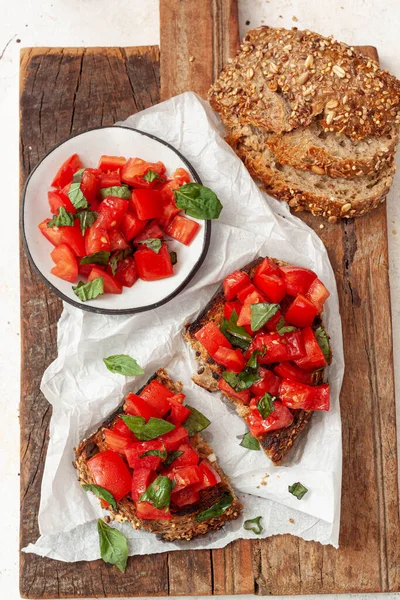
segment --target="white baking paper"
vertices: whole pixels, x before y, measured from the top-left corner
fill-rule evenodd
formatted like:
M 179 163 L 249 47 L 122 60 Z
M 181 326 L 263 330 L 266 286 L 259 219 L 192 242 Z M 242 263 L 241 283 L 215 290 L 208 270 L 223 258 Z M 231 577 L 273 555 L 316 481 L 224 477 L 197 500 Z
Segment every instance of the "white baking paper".
M 130 555 L 155 553 L 184 548 L 219 548 L 238 538 L 253 538 L 255 534 L 243 529 L 243 520 L 262 515 L 263 537 L 286 533 L 337 547 L 340 515 L 341 477 L 341 424 L 338 398 L 344 369 L 341 326 L 335 280 L 325 248 L 316 234 L 290 212 L 286 206 L 262 193 L 239 160 L 224 140 L 222 126 L 208 104 L 192 93 L 186 93 L 130 117 L 124 124 L 159 136 L 177 148 L 193 165 L 205 185 L 213 189 L 222 201 L 224 208 L 218 221 L 213 222 L 210 248 L 204 263 L 194 278 L 178 297 L 158 309 L 128 317 L 96 315 L 66 305 L 58 326 L 58 357 L 44 373 L 41 389 L 53 408 L 50 430 L 50 439 L 43 478 L 39 522 L 41 538 L 24 550 L 64 561 L 92 560 L 100 557 L 95 520 L 104 514 L 95 497 L 82 491 L 72 464 L 74 447 L 97 427 L 121 402 L 126 392 L 137 390 L 158 367 L 166 367 L 170 374 L 184 383 L 187 401 L 209 417 L 212 424 L 203 434 L 214 450 L 222 467 L 229 476 L 244 505 L 243 516 L 220 531 L 189 542 L 170 543 L 161 541 L 151 534 L 135 531 L 127 524 L 117 526 L 128 536 Z M 331 338 L 334 359 L 328 373 L 331 390 L 331 410 L 327 413 L 315 413 L 306 432 L 299 440 L 282 466 L 275 467 L 262 451 L 248 451 L 238 444 L 247 427 L 228 403 L 194 385 L 190 375 L 198 368 L 181 336 L 182 325 L 195 317 L 213 294 L 224 276 L 259 256 L 267 255 L 313 269 L 332 293 L 326 304 L 325 323 Z M 145 375 L 139 378 L 126 378 L 109 373 L 102 362 L 104 357 L 122 353 L 134 356 L 145 369 Z M 300 502 L 288 492 L 288 485 L 299 480 L 310 490 Z

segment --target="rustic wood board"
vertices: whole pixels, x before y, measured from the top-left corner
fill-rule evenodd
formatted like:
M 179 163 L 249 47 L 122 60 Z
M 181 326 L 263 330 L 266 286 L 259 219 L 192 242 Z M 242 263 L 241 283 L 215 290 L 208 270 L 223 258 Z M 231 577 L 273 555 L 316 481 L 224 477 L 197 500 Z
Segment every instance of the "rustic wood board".
M 299 215 L 320 235 L 327 247 L 337 279 L 345 339 L 346 373 L 341 399 L 343 430 L 343 481 L 342 518 L 339 551 L 285 535 L 261 541 L 237 541 L 221 551 L 190 551 L 130 558 L 125 576 L 99 561 L 68 564 L 21 553 L 20 578 L 21 596 L 32 598 L 104 597 L 229 594 L 286 594 L 396 591 L 400 589 L 400 535 L 397 483 L 397 461 L 391 327 L 389 293 L 386 212 L 384 205 L 363 219 L 331 225 L 304 214 Z M 21 54 L 21 185 L 40 158 L 58 142 L 89 127 L 111 124 L 160 101 L 159 48 L 148 48 L 24 49 Z M 38 388 L 43 371 L 56 356 L 56 324 L 61 311 L 61 302 L 40 282 L 21 249 L 21 316 L 22 348 L 21 387 L 21 548 L 38 537 L 37 517 L 51 409 Z M 188 89 L 204 94 L 226 60 L 236 50 L 238 35 L 237 8 L 235 0 L 161 0 L 161 100 Z

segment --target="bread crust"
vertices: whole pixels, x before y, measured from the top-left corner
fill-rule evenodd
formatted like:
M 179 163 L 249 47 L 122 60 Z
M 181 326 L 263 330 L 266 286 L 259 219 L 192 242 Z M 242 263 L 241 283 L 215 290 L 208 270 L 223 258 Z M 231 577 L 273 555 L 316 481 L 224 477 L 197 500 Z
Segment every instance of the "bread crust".
M 316 116 L 320 115 L 322 127 L 327 131 L 340 131 L 354 140 L 360 140 L 368 136 L 382 136 L 395 127 L 398 131 L 400 119 L 400 82 L 386 71 L 381 70 L 376 62 L 365 56 L 359 51 L 345 44 L 310 31 L 290 30 L 263 26 L 248 31 L 235 58 L 225 66 L 209 92 L 209 103 L 220 115 L 225 124 L 233 126 L 239 123 L 259 126 L 279 134 L 300 127 L 308 126 Z
M 183 334 L 184 339 L 195 351 L 196 358 L 201 365 L 197 373 L 191 378 L 196 384 L 211 392 L 219 391 L 233 403 L 239 415 L 245 419 L 250 409 L 237 399 L 219 390 L 218 383 L 223 371 L 222 367 L 216 363 L 195 337 L 195 333 L 211 320 L 220 325 L 223 319 L 225 300 L 222 285 L 214 295 L 195 321 L 186 325 Z M 269 432 L 257 438 L 265 452 L 275 465 L 279 465 L 292 447 L 295 441 L 310 421 L 312 417 L 312 412 L 301 410 L 293 410 L 294 420 L 290 427 Z M 252 277 L 258 265 L 263 260 L 262 256 L 240 269 Z M 313 374 L 315 384 L 323 383 L 323 371 L 319 371 Z M 271 259 L 279 266 L 284 266 L 288 264 L 275 258 Z
M 227 522 L 237 518 L 242 510 L 242 506 L 235 494 L 227 477 L 217 463 L 213 462 L 213 467 L 219 474 L 222 480 L 217 485 L 200 492 L 200 503 L 172 510 L 173 518 L 165 521 L 155 520 L 144 520 L 137 517 L 135 507 L 129 495 L 118 502 L 116 511 L 112 507 L 108 508 L 112 518 L 120 522 L 129 521 L 134 529 L 143 529 L 159 535 L 160 539 L 169 541 L 182 540 L 189 540 L 206 533 L 211 530 L 218 530 Z M 78 473 L 78 479 L 81 484 L 94 483 L 87 465 L 88 460 L 97 453 L 107 448 L 104 442 L 103 430 L 112 426 L 119 417 L 124 407 L 122 404 L 117 410 L 112 413 L 100 427 L 87 438 L 82 441 L 75 450 L 75 458 L 74 465 Z M 206 521 L 199 522 L 195 520 L 196 515 L 210 507 L 221 499 L 228 493 L 232 495 L 233 501 L 230 507 L 221 515 Z M 173 382 L 164 369 L 159 369 L 149 380 L 145 385 L 155 378 L 174 393 L 180 393 L 183 387 L 180 382 Z M 215 455 L 210 447 L 201 436 L 199 433 L 191 439 L 192 444 L 202 459 Z

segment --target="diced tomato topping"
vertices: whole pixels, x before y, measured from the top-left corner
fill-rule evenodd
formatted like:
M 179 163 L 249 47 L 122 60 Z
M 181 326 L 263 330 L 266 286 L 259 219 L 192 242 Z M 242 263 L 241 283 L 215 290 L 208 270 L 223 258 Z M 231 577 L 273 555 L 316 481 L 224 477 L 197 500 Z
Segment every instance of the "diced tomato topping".
M 161 216 L 162 212 L 162 199 L 161 194 L 158 190 L 144 189 L 135 189 L 132 191 L 131 202 L 131 206 L 140 219 L 144 220 L 157 218 Z
M 283 380 L 280 389 L 280 398 L 283 404 L 292 409 L 317 410 L 329 410 L 330 400 L 330 389 L 328 384 L 324 384 L 317 386 L 309 386 L 302 383 L 289 380 Z
M 275 375 L 271 370 L 260 367 L 258 373 L 261 379 L 252 384 L 250 388 L 250 392 L 254 395 L 259 397 L 263 396 L 267 392 L 274 396 L 278 395 L 281 381 L 281 379 Z
M 278 275 L 269 275 L 259 274 L 255 275 L 253 280 L 258 289 L 263 293 L 268 301 L 274 303 L 278 303 L 285 297 L 286 293 L 286 285 L 282 277 Z
M 245 367 L 245 360 L 243 355 L 241 351 L 227 348 L 221 345 L 213 355 L 214 360 L 218 363 L 224 366 L 226 369 L 235 373 L 240 373 Z
M 306 298 L 311 301 L 314 306 L 318 309 L 318 312 L 322 312 L 324 304 L 327 299 L 330 295 L 330 293 L 321 281 L 317 277 L 312 283 L 307 293 L 306 294 Z
M 173 180 L 177 183 L 179 187 L 191 181 L 191 179 L 190 175 L 186 169 L 182 168 L 177 168 L 173 174 Z
M 204 459 L 200 462 L 199 467 L 203 474 L 204 487 L 212 487 L 221 481 L 221 478 L 217 470 L 212 467 L 211 463 L 208 460 Z
M 55 245 L 65 244 L 70 247 L 75 256 L 81 257 L 85 255 L 85 246 L 84 239 L 81 232 L 80 225 L 78 220 L 75 221 L 73 226 L 47 227 L 48 218 L 38 226 L 44 235 Z
M 102 201 L 99 208 L 99 216 L 95 223 L 96 227 L 108 230 L 118 228 L 121 224 L 129 206 L 129 201 L 122 198 L 109 196 Z
M 178 447 L 178 452 L 183 452 L 183 454 L 176 458 L 171 464 L 171 468 L 175 468 L 192 465 L 198 465 L 199 461 L 199 456 L 198 454 L 189 443 L 185 443 Z
M 138 235 L 145 227 L 147 222 L 138 218 L 138 217 L 131 212 L 128 211 L 124 216 L 120 225 L 120 229 L 124 236 L 126 240 L 130 241 Z
M 82 175 L 82 179 L 81 181 L 80 188 L 83 194 L 91 206 L 92 202 L 96 202 L 96 198 L 99 187 L 99 183 L 97 178 L 95 174 L 86 168 Z
M 191 413 L 190 409 L 182 404 L 184 396 L 183 394 L 178 394 L 167 399 L 171 407 L 171 412 L 167 420 L 172 423 L 176 426 L 179 426 L 187 420 Z M 183 397 L 182 399 L 179 397 Z
M 38 226 L 39 229 L 44 236 L 55 246 L 61 244 L 62 231 L 60 227 L 48 227 L 47 225 L 52 219 L 48 218 L 41 222 Z
M 319 345 L 316 337 L 310 326 L 301 331 L 302 338 L 304 343 L 306 355 L 302 358 L 295 361 L 297 366 L 306 371 L 310 372 L 327 366 L 327 362 L 323 353 Z
M 306 327 L 311 326 L 313 322 L 318 313 L 318 309 L 303 295 L 299 294 L 294 300 L 285 313 L 285 317 L 287 322 L 298 327 Z
M 138 273 L 140 278 L 147 281 L 151 281 L 173 276 L 173 267 L 167 245 L 164 241 L 158 254 L 151 249 L 144 245 L 138 248 L 134 255 L 134 257 Z
M 308 385 L 312 385 L 313 381 L 312 376 L 294 364 L 290 362 L 283 362 L 274 367 L 274 372 L 280 377 L 284 379 L 288 379 L 293 381 L 297 381 Z M 304 358 L 299 360 L 305 360 Z
M 168 520 L 173 519 L 169 509 L 157 509 L 150 503 L 146 501 L 144 502 L 138 502 L 136 509 L 136 516 L 144 520 Z
M 280 270 L 277 264 L 273 260 L 266 256 L 257 267 L 254 276 L 259 275 L 270 275 L 281 276 Z
M 108 233 L 110 244 L 110 251 L 129 249 L 129 245 L 120 231 L 116 229 L 111 229 Z
M 317 276 L 313 271 L 305 268 L 294 266 L 286 266 L 279 268 L 282 274 L 286 283 L 287 294 L 294 296 L 301 294 L 306 294 L 312 283 Z
M 221 377 L 218 383 L 218 388 L 227 395 L 232 397 L 241 401 L 245 404 L 248 404 L 250 400 L 250 390 L 245 390 L 237 392 Z
M 248 274 L 240 270 L 236 270 L 225 278 L 223 281 L 223 286 L 224 294 L 227 301 L 232 300 L 236 297 L 238 293 L 250 284 L 250 279 Z
M 74 207 L 67 194 L 62 191 L 58 190 L 56 191 L 48 191 L 48 200 L 51 212 L 56 215 L 57 215 L 60 207 L 63 207 L 66 211 L 74 214 L 76 212 L 76 208 Z
M 183 216 L 178 214 L 174 218 L 170 224 L 165 227 L 166 233 L 171 237 L 185 245 L 189 245 L 194 238 L 200 226 L 198 222 L 194 221 Z
M 147 421 L 152 417 L 156 418 L 160 418 L 163 416 L 159 410 L 154 406 L 141 397 L 136 395 L 130 392 L 126 397 L 125 402 L 124 409 L 126 413 L 130 415 L 143 417 Z
M 118 187 L 122 185 L 121 183 L 121 179 L 120 174 L 117 170 L 109 173 L 101 173 L 99 177 L 99 187 L 101 188 L 105 188 L 117 186 Z
M 189 442 L 188 432 L 182 425 L 169 432 L 159 437 L 158 440 L 162 441 L 165 446 L 167 451 L 172 452 L 176 450 L 183 444 Z
M 131 288 L 138 279 L 138 275 L 135 262 L 132 256 L 119 261 L 115 275 L 115 279 L 122 285 Z
M 133 442 L 138 441 L 133 433 L 120 417 L 118 418 L 115 423 L 112 429 L 113 431 L 122 435 L 128 438 L 129 438 L 130 442 Z
M 73 283 L 77 279 L 78 273 L 78 264 L 74 254 L 70 248 L 65 243 L 55 247 L 51 253 L 51 257 L 56 266 L 51 269 L 52 274 L 62 279 Z
M 257 289 L 245 298 L 244 302 L 243 307 L 240 313 L 239 317 L 236 324 L 240 326 L 245 325 L 251 325 L 251 321 L 252 315 L 251 306 L 260 303 L 265 302 L 265 298 Z
M 115 171 L 124 167 L 126 163 L 126 157 L 111 156 L 103 155 L 100 158 L 98 168 L 102 171 Z
M 140 496 L 144 493 L 151 483 L 155 480 L 157 476 L 156 472 L 149 469 L 142 468 L 140 469 L 135 469 L 133 473 L 132 480 L 132 491 L 131 489 L 132 499 L 137 502 Z
M 270 318 L 264 326 L 267 330 L 272 332 L 277 330 L 278 325 L 282 318 L 284 320 L 282 312 L 279 310 Z
M 91 281 L 100 277 L 102 277 L 104 281 L 104 293 L 117 294 L 122 294 L 122 285 L 113 277 L 109 274 L 102 270 L 96 266 L 97 267 L 93 267 L 88 277 L 88 281 Z
M 158 381 L 153 379 L 148 385 L 146 385 L 140 393 L 140 397 L 142 398 L 156 410 L 157 410 L 162 418 L 170 409 L 169 399 L 173 397 L 174 393 L 172 392 Z
M 255 437 L 261 436 L 270 431 L 288 427 L 293 421 L 293 416 L 289 409 L 280 402 L 275 400 L 274 405 L 274 411 L 264 420 L 257 407 L 258 399 L 254 397 L 250 404 L 250 412 L 246 419 L 251 433 Z
M 150 221 L 144 228 L 135 238 L 134 241 L 135 244 L 150 239 L 160 239 L 163 237 L 163 233 L 156 221 Z
M 232 348 L 232 345 L 219 329 L 214 321 L 210 321 L 194 334 L 195 337 L 211 356 L 215 354 L 219 347 Z
M 111 450 L 107 450 L 97 454 L 87 461 L 87 465 L 95 484 L 104 488 L 111 492 L 117 502 L 131 491 L 131 475 L 127 466 L 122 458 L 117 452 Z
M 122 169 L 121 176 L 122 181 L 136 188 L 152 188 L 158 180 L 164 178 L 165 172 L 165 167 L 162 162 L 153 163 L 149 163 L 139 158 L 129 158 L 128 160 Z M 143 178 L 150 171 L 158 174 L 159 178 L 155 179 L 151 182 Z
M 85 250 L 84 254 L 89 255 L 101 251 L 110 251 L 111 247 L 110 240 L 107 230 L 96 226 L 92 226 L 86 231 L 85 238 Z
M 125 448 L 132 443 L 131 438 L 118 432 L 118 431 L 107 429 L 103 429 L 104 436 L 104 440 L 106 444 L 108 449 L 121 453 L 123 453 Z
M 256 335 L 252 341 L 244 357 L 249 358 L 253 351 L 258 350 L 263 354 L 258 355 L 258 362 L 262 364 L 268 364 L 296 359 L 305 356 L 304 342 L 303 342 L 300 331 L 295 331 L 280 335 L 274 332 L 268 333 L 261 332 Z
M 192 486 L 188 486 L 176 492 L 173 490 L 171 494 L 171 502 L 175 505 L 179 507 L 188 505 L 195 504 L 200 501 L 200 496 L 199 492 L 194 490 Z
M 158 470 L 163 460 L 161 456 L 152 455 L 142 456 L 146 453 L 152 451 L 157 451 L 164 454 L 166 451 L 164 445 L 158 439 L 150 441 L 133 443 L 126 446 L 124 452 L 130 467 L 134 469 L 142 469 L 144 468 L 152 470 Z
M 237 316 L 239 315 L 242 308 L 242 304 L 240 302 L 234 301 L 230 301 L 232 302 L 226 302 L 224 305 L 224 315 L 225 319 L 229 320 L 234 310 L 236 312 Z
M 82 168 L 82 164 L 77 154 L 74 154 L 66 160 L 62 165 L 58 171 L 51 184 L 51 186 L 60 189 L 64 188 L 67 185 L 72 181 L 74 173 Z
M 193 484 L 202 483 L 203 481 L 203 475 L 201 469 L 197 466 L 192 465 L 176 468 L 171 468 L 165 473 L 169 478 L 176 483 L 174 490 L 178 491 L 188 486 L 192 486 Z
M 256 292 L 257 292 L 257 290 L 255 286 L 250 282 L 237 293 L 237 297 L 239 302 L 243 304 L 246 300 L 248 296 Z
M 160 225 L 165 228 L 169 225 L 174 218 L 180 211 L 176 204 L 174 195 L 170 188 L 163 187 L 160 190 L 162 198 L 161 207 L 161 213 L 157 220 Z M 170 195 L 172 192 L 172 198 Z M 170 184 L 166 184 L 167 186 Z

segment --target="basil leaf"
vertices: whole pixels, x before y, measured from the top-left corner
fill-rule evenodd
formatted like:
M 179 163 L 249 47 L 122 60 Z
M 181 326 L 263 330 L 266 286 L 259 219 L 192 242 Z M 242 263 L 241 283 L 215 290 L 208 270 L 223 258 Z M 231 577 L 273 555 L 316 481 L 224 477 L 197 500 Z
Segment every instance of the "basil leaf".
M 243 526 L 245 530 L 249 530 L 254 532 L 256 535 L 260 535 L 263 530 L 263 528 L 260 522 L 263 516 L 259 516 L 252 519 L 249 519 L 245 521 Z
M 274 411 L 274 397 L 270 394 L 267 391 L 260 399 L 257 404 L 257 407 L 263 419 L 267 419 Z
M 235 310 L 233 310 L 230 317 L 229 321 L 226 319 L 223 320 L 221 325 L 220 330 L 231 343 L 232 345 L 240 348 L 246 350 L 249 346 L 251 342 L 252 338 L 250 334 L 242 327 L 237 325 L 238 316 Z
M 176 426 L 162 419 L 155 418 L 151 417 L 147 423 L 143 417 L 127 415 L 122 414 L 120 416 L 124 422 L 140 441 L 146 441 L 155 439 L 175 429 Z
M 103 199 L 110 196 L 113 197 L 117 197 L 125 199 L 131 199 L 131 192 L 127 185 L 122 185 L 120 186 L 113 186 L 104 188 L 100 188 L 100 194 Z
M 88 208 L 88 201 L 84 195 L 81 189 L 80 185 L 81 185 L 79 181 L 73 181 L 70 186 L 69 193 L 68 191 L 68 196 L 72 203 L 76 209 L 84 209 Z
M 132 255 L 133 251 L 131 248 L 126 248 L 128 249 L 121 250 L 112 255 L 111 260 L 110 258 L 109 265 L 111 269 L 113 277 L 114 276 L 117 270 L 119 262 Z
M 211 422 L 208 418 L 192 406 L 187 405 L 185 406 L 192 411 L 187 420 L 181 425 L 188 430 L 189 437 L 192 437 L 209 426 Z
M 103 520 L 99 519 L 97 523 L 98 525 L 98 529 L 101 557 L 104 562 L 115 565 L 120 571 L 124 573 L 126 569 L 128 554 L 128 546 L 127 541 L 124 535 L 116 529 L 109 527 Z
M 104 278 L 100 277 L 86 283 L 82 281 L 78 282 L 77 286 L 72 286 L 73 292 L 77 295 L 79 299 L 83 302 L 93 299 L 104 293 Z
M 257 369 L 258 365 L 257 356 L 265 354 L 266 353 L 259 350 L 254 350 L 251 354 L 246 364 L 247 367 L 251 369 Z
M 175 482 L 165 476 L 159 475 L 147 488 L 145 492 L 140 495 L 138 503 L 146 501 L 151 503 L 155 507 L 159 509 L 168 508 L 170 503 L 171 490 L 175 487 Z
M 222 499 L 209 508 L 205 510 L 198 514 L 195 518 L 196 521 L 203 521 L 218 517 L 224 513 L 232 504 L 233 500 L 233 497 L 231 493 L 226 493 Z
M 160 179 L 160 175 L 157 173 L 151 170 L 149 170 L 142 178 L 147 181 L 149 182 L 153 182 L 156 179 Z
M 154 456 L 159 457 L 163 460 L 165 460 L 167 457 L 167 452 L 164 448 L 164 450 L 149 450 L 140 455 L 139 458 L 143 458 L 147 456 Z
M 331 350 L 328 336 L 323 326 L 319 326 L 315 331 L 315 336 L 327 362 L 330 363 L 331 361 Z
M 165 467 L 167 467 L 171 465 L 177 458 L 183 454 L 183 451 L 175 451 L 170 453 L 169 453 L 166 459 L 164 460 L 163 465 Z
M 96 220 L 98 216 L 98 212 L 94 211 L 87 209 L 89 210 L 82 210 L 77 212 L 74 216 L 79 219 L 82 235 L 85 235 L 86 230 L 93 225 Z
M 144 374 L 144 370 L 138 365 L 137 361 L 128 355 L 121 354 L 119 355 L 113 355 L 103 359 L 104 362 L 107 368 L 110 372 L 119 374 L 127 376 L 136 376 Z
M 81 183 L 82 179 L 83 172 L 85 171 L 85 168 L 82 168 L 80 169 L 74 173 L 72 181 L 72 183 Z
M 170 251 L 170 257 L 172 265 L 178 264 L 177 263 L 177 253 L 174 251 Z
M 139 242 L 139 244 L 145 244 L 148 248 L 152 250 L 157 254 L 160 252 L 162 245 L 162 240 L 157 238 L 150 238 L 146 240 L 144 240 Z
M 174 191 L 177 206 L 190 216 L 202 220 L 217 219 L 219 216 L 223 207 L 215 193 L 210 189 L 198 183 L 189 183 L 180 187 Z
M 284 326 L 279 329 L 279 331 L 277 328 L 277 332 L 282 336 L 285 332 L 286 333 L 292 332 L 296 330 L 296 327 L 292 326 Z
M 251 328 L 253 331 L 257 331 L 263 327 L 277 312 L 280 308 L 280 304 L 274 304 L 263 302 L 264 303 L 252 304 L 251 307 Z
M 53 216 L 51 220 L 47 223 L 47 227 L 49 227 L 72 226 L 74 225 L 74 214 L 67 212 L 65 208 L 61 206 L 58 210 L 58 214 Z
M 247 432 L 243 437 L 241 442 L 240 445 L 245 448 L 251 450 L 257 451 L 260 450 L 260 444 L 258 440 L 249 432 Z
M 85 491 L 90 491 L 94 493 L 97 497 L 104 500 L 109 504 L 115 509 L 117 509 L 117 504 L 115 499 L 113 495 L 109 491 L 102 487 L 94 484 L 83 484 L 82 487 Z
M 257 372 L 252 372 L 247 369 L 243 370 L 239 375 L 229 371 L 224 371 L 222 374 L 223 379 L 237 392 L 243 391 L 251 387 L 252 384 L 261 379 Z
M 99 251 L 84 257 L 80 260 L 80 265 L 87 264 L 95 264 L 100 265 L 107 266 L 110 255 L 110 251 Z
M 308 490 L 304 485 L 299 482 L 297 482 L 293 484 L 288 486 L 288 491 L 293 495 L 299 500 L 301 500 L 308 491 Z

